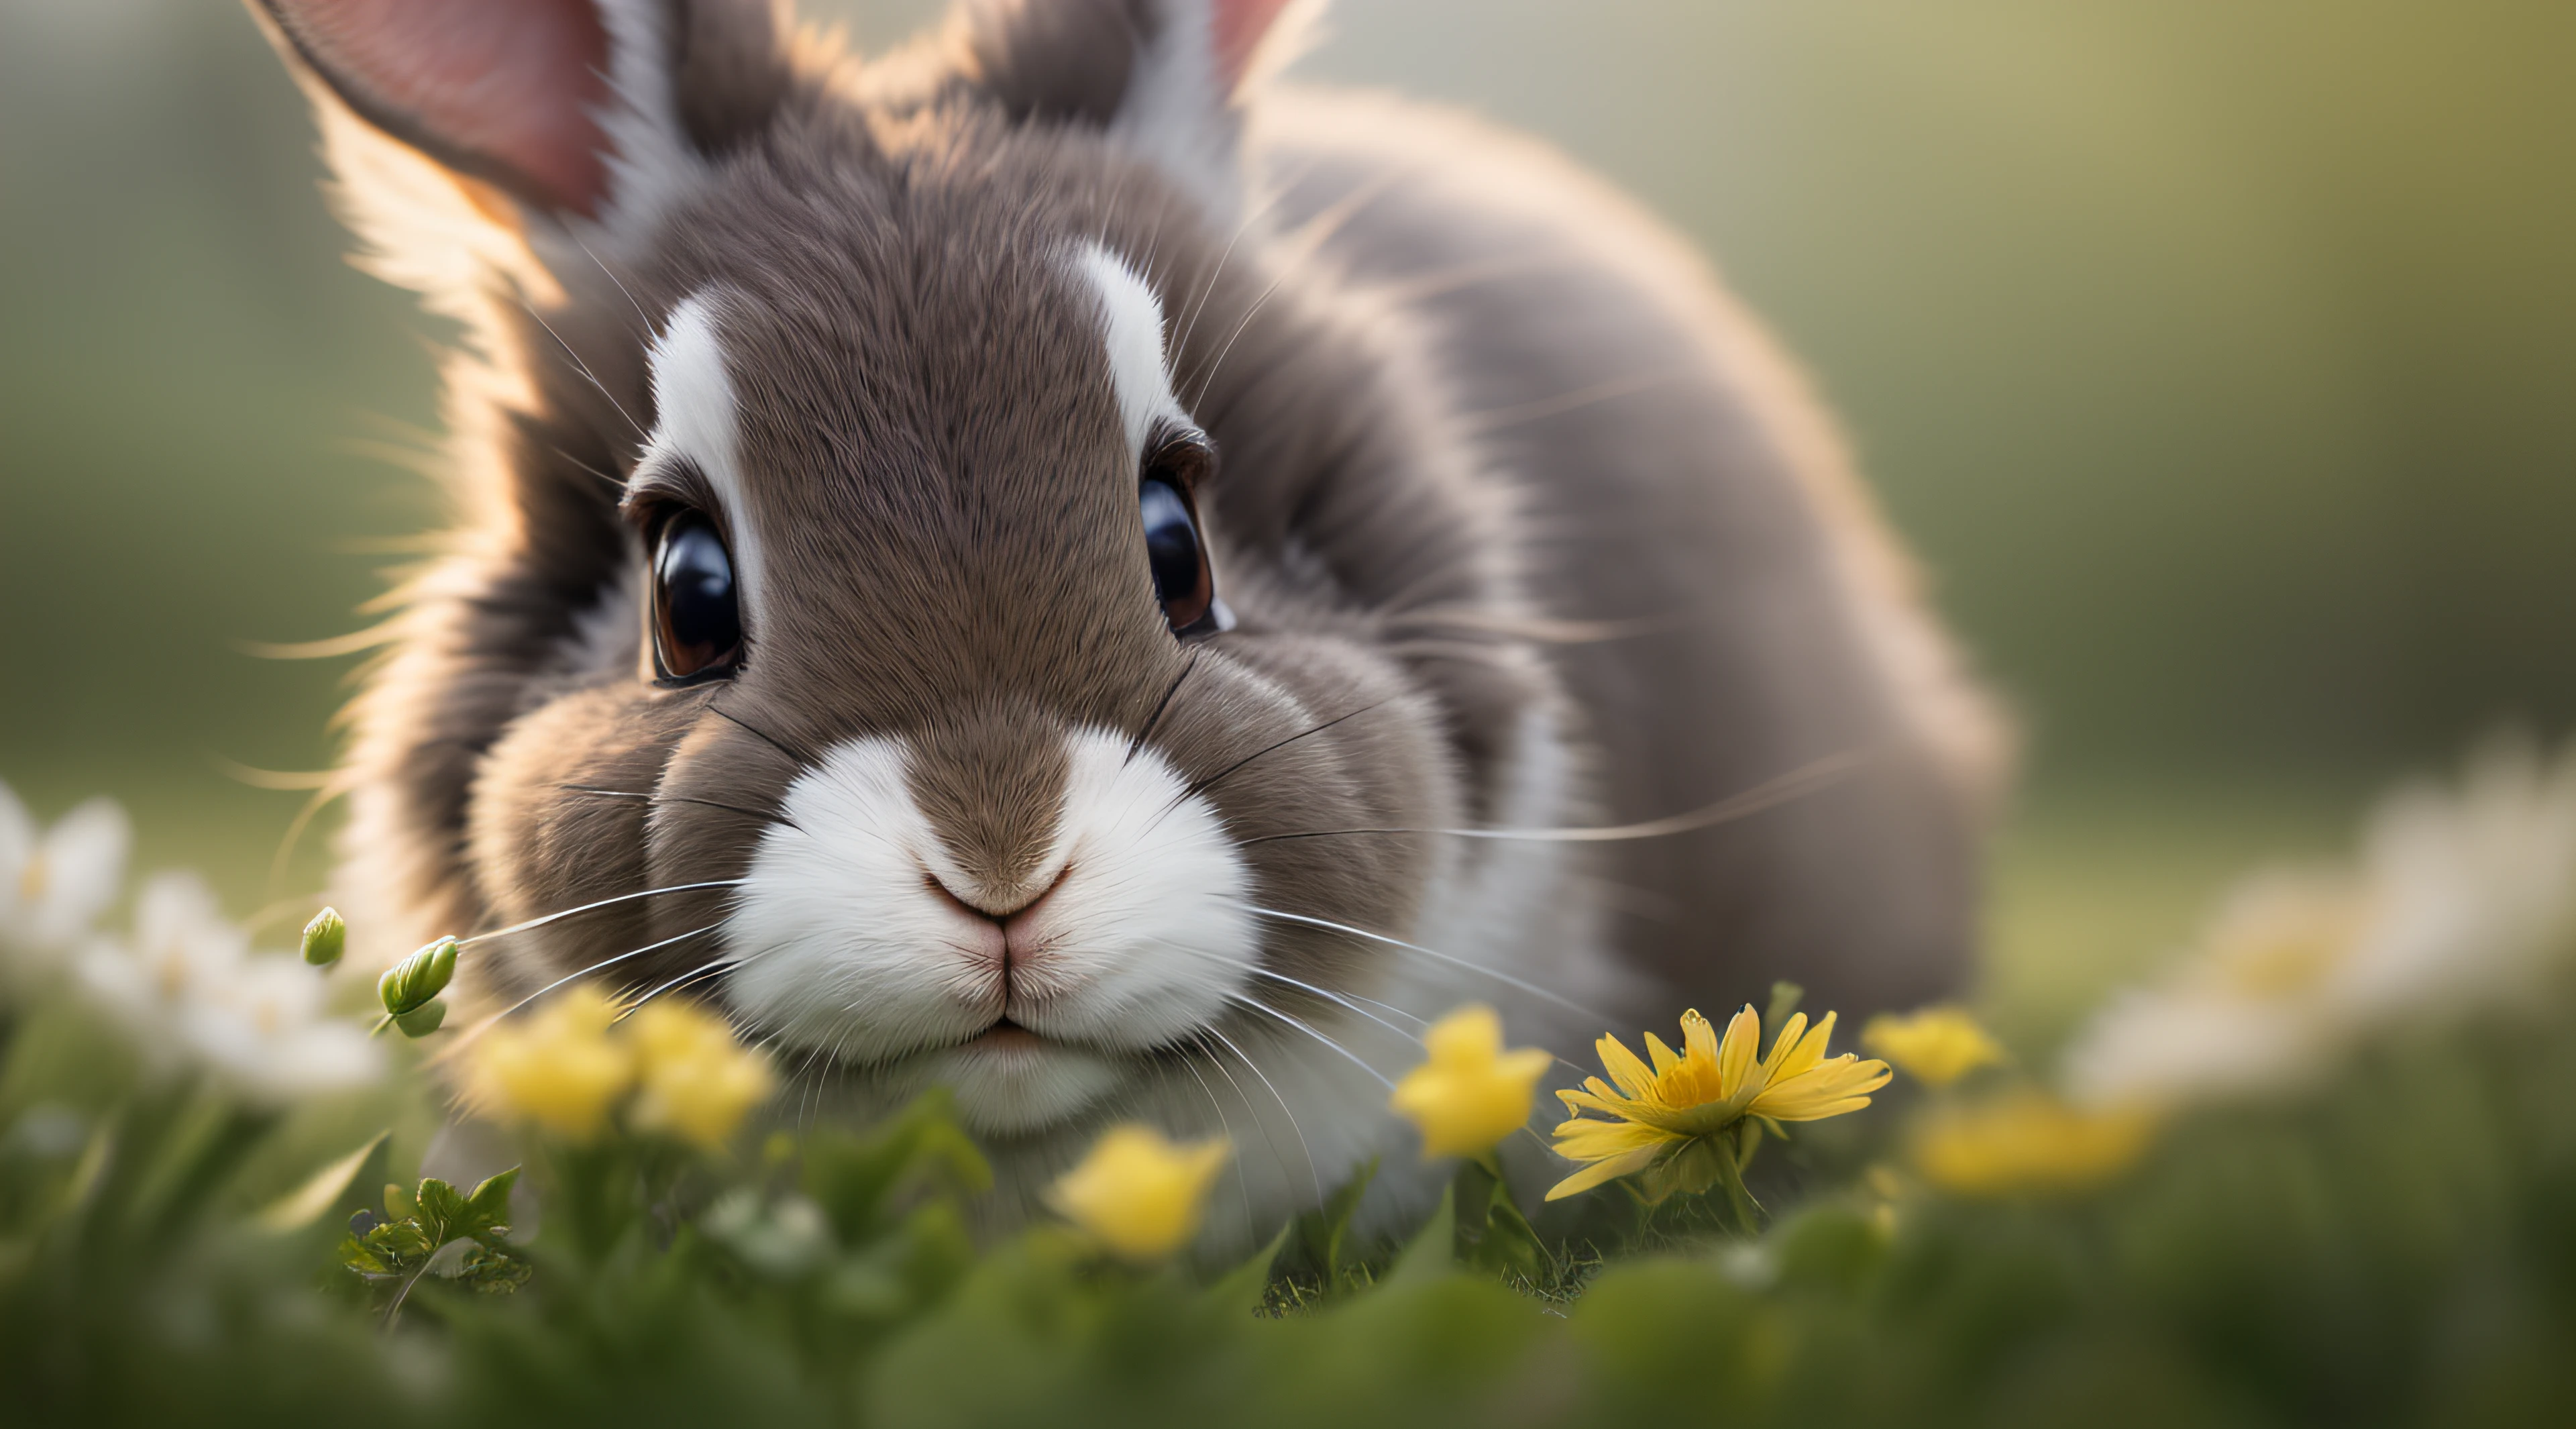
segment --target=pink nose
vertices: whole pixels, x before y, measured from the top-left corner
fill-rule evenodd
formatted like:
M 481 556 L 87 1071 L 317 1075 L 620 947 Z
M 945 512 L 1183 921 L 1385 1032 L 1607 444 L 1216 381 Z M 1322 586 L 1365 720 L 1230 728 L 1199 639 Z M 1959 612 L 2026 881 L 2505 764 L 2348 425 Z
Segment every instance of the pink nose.
M 1046 904 L 1072 871 L 1069 864 L 1048 883 L 1008 906 L 996 908 L 969 899 L 932 875 L 925 880 L 936 893 L 966 917 L 974 941 L 973 952 L 978 960 L 1006 974 L 1024 970 L 1048 950 L 1049 938 L 1043 922 Z

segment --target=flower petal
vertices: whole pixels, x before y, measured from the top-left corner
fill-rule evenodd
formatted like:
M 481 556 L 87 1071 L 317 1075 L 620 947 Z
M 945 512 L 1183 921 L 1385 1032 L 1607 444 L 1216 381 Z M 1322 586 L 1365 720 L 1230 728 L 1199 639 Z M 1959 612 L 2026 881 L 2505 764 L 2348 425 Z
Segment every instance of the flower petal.
M 1788 1055 L 1781 1059 L 1773 1074 L 1773 1081 L 1799 1076 L 1815 1067 L 1824 1058 L 1838 1015 L 1829 1011 L 1803 1038 L 1794 1043 Z
M 1575 1118 L 1559 1124 L 1553 1131 L 1554 1151 L 1570 1160 L 1590 1161 L 1628 1153 L 1640 1147 L 1659 1146 L 1682 1138 L 1641 1123 Z
M 1744 1084 L 1746 1073 L 1755 1062 L 1760 1034 L 1760 1017 L 1748 1002 L 1730 1021 L 1718 1051 L 1719 1097 L 1731 1097 Z
M 1642 1099 L 1650 1095 L 1657 1079 L 1649 1067 L 1632 1053 L 1616 1037 L 1605 1034 L 1596 1041 L 1596 1051 L 1603 1065 L 1622 1092 L 1629 1097 Z
M 1648 1032 L 1644 1037 L 1656 1076 L 1660 1080 L 1669 1077 L 1675 1069 L 1683 1065 L 1683 1058 L 1677 1054 L 1654 1033 Z
M 1650 1166 L 1661 1153 L 1661 1146 L 1643 1148 L 1624 1156 L 1598 1162 L 1579 1171 L 1556 1184 L 1545 1195 L 1547 1201 L 1560 1200 Z
M 1747 1108 L 1748 1114 L 1788 1121 L 1819 1120 L 1868 1106 L 1868 1094 L 1884 1086 L 1893 1074 L 1883 1061 L 1861 1061 L 1847 1053 L 1798 1076 L 1767 1087 Z
M 1709 1020 L 1694 1008 L 1685 1013 L 1682 1022 L 1687 1058 L 1691 1061 L 1705 1064 L 1713 1068 L 1719 1063 L 1721 1049 L 1716 1030 Z

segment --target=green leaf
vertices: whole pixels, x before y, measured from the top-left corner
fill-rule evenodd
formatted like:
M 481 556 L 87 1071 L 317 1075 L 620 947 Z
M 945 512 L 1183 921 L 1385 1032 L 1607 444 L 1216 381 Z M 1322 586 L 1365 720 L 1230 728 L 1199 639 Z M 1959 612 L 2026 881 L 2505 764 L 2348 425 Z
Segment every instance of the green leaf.
M 1328 1297 L 1359 1281 L 1357 1264 L 1350 1256 L 1350 1223 L 1380 1164 L 1373 1157 L 1319 1207 L 1300 1216 L 1295 1224 L 1293 1243 L 1302 1266 L 1320 1276 L 1324 1293 Z
M 256 1214 L 255 1222 L 262 1230 L 282 1234 L 314 1224 L 339 1205 L 370 1162 L 389 1139 L 390 1131 L 381 1131 L 362 1146 L 320 1169 L 299 1187 L 276 1200 Z
M 510 1209 L 510 1195 L 523 1169 L 514 1166 L 483 1181 L 466 1197 L 460 1219 L 460 1232 L 481 1239 L 495 1237 L 506 1232 Z
M 427 1002 L 392 1017 L 393 1024 L 407 1037 L 417 1039 L 434 1033 L 443 1025 L 448 1007 L 443 998 L 432 998 Z
M 365 1247 L 387 1263 L 389 1268 L 401 1269 L 433 1252 L 437 1247 L 416 1219 L 382 1222 L 362 1237 Z
M 1257 1312 L 1263 1308 L 1272 1279 L 1273 1266 L 1288 1243 L 1294 1227 L 1283 1225 L 1266 1246 L 1228 1271 L 1203 1293 L 1205 1304 L 1227 1313 Z
M 366 1277 L 391 1274 L 391 1267 L 379 1253 L 355 1236 L 343 1237 L 338 1250 L 339 1261 L 345 1267 Z
M 420 1227 L 433 1246 L 441 1245 L 461 1234 L 459 1227 L 465 1216 L 465 1201 L 451 1184 L 441 1179 L 432 1177 L 421 1180 L 416 1195 Z
M 821 1133 L 808 1142 L 801 1187 L 826 1213 L 842 1243 L 854 1245 L 879 1233 L 919 1194 L 969 1197 L 987 1192 L 993 1183 L 990 1165 L 953 1119 L 946 1090 L 938 1088 L 918 1099 L 876 1135 L 862 1138 L 842 1133 Z
M 1454 1184 L 1444 1190 L 1439 1207 L 1430 1221 L 1401 1252 L 1386 1276 L 1387 1283 L 1397 1284 L 1443 1277 L 1454 1272 L 1457 1264 L 1457 1188 Z

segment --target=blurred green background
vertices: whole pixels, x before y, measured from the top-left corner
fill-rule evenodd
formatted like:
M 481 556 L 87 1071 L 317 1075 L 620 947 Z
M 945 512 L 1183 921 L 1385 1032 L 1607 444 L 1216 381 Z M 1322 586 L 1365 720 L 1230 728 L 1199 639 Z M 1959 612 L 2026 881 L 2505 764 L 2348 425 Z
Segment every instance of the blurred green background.
M 2088 991 L 2182 935 L 2215 886 L 2255 857 L 2332 849 L 2369 790 L 2508 720 L 2555 731 L 2576 711 L 2576 564 L 2563 556 L 2576 516 L 2576 11 L 2561 1 L 1947 0 L 1343 0 L 1302 75 L 1456 100 L 1557 140 L 1699 239 L 1819 377 L 1970 646 L 2029 729 L 2029 779 L 1998 867 L 1995 998 L 2007 1027 L 2044 1037 Z M 88 792 L 111 791 L 136 813 L 146 861 L 205 867 L 240 912 L 320 886 L 317 841 L 273 873 L 272 855 L 302 796 L 244 785 L 225 766 L 320 769 L 347 663 L 261 661 L 241 647 L 350 631 L 392 547 L 435 512 L 428 484 L 387 457 L 435 424 L 434 323 L 342 263 L 300 100 L 238 7 L 206 0 L 0 0 L 0 611 L 18 678 L 0 709 L 0 774 L 48 815 Z M 806 0 L 875 47 L 908 33 L 933 4 Z

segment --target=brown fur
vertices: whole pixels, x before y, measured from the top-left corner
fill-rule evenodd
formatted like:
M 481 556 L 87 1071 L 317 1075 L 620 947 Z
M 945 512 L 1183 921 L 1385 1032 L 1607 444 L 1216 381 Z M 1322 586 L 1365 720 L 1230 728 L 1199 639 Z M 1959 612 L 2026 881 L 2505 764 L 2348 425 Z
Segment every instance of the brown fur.
M 1689 257 L 1632 209 L 1533 146 L 1396 102 L 1278 94 L 1250 110 L 1257 199 L 1241 230 L 1113 132 L 1160 8 L 1151 0 L 971 4 L 942 34 L 869 67 L 806 43 L 783 50 L 763 5 L 669 0 L 675 106 L 706 175 L 657 226 L 616 253 L 492 283 L 462 401 L 467 493 L 456 551 L 412 587 L 394 648 L 357 707 L 351 861 L 407 939 L 494 926 L 638 889 L 739 876 L 791 780 L 837 740 L 890 731 L 913 741 L 913 794 L 996 915 L 1027 902 L 1065 775 L 1057 732 L 1084 725 L 1142 734 L 1219 808 L 1269 905 L 1406 935 L 1436 870 L 1479 867 L 1498 847 L 1421 832 L 1502 817 L 1532 717 L 1568 730 L 1581 780 L 1553 818 L 1619 823 L 1687 812 L 1835 754 L 1863 755 L 1852 776 L 1781 808 L 1674 837 L 1584 846 L 1575 893 L 1608 920 L 1601 956 L 1645 977 L 1619 1015 L 1664 1023 L 1684 1004 L 1731 1005 L 1788 976 L 1849 1013 L 1955 989 L 1973 930 L 1978 813 L 1999 761 L 1984 719 L 1799 383 Z M 618 601 L 641 557 L 618 491 L 653 421 L 645 347 L 678 303 L 721 293 L 751 497 L 774 589 L 740 675 L 714 686 L 656 688 L 631 628 L 602 661 L 569 655 L 587 610 Z M 1178 394 L 1222 455 L 1201 502 L 1237 631 L 1185 646 L 1166 631 L 1145 576 L 1133 483 L 1091 311 L 1059 260 L 1080 239 L 1125 256 L 1160 294 Z M 471 975 L 488 1003 L 662 938 L 680 940 L 602 976 L 651 987 L 715 959 L 721 892 L 627 902 L 512 941 Z M 1266 928 L 1264 958 L 1302 981 L 1362 988 L 1384 950 L 1307 927 Z

